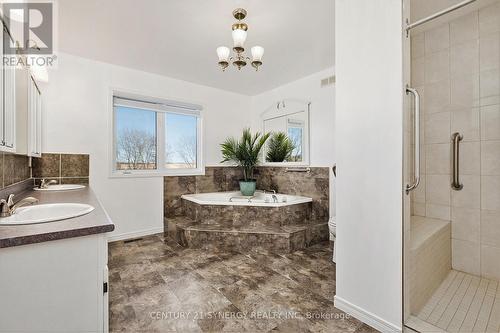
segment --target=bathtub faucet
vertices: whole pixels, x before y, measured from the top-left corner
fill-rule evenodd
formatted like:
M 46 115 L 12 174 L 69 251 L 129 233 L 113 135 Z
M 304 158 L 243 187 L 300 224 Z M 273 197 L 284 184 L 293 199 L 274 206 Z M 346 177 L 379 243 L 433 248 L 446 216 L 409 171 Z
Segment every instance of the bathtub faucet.
M 275 196 L 277 192 L 275 192 L 277 191 L 272 189 L 270 190 L 262 190 L 264 193 L 265 194 L 269 192 L 269 193 L 273 193 Z
M 272 193 L 271 197 L 274 203 L 278 203 L 279 200 L 278 199 L 276 194 L 277 194 L 276 190 L 270 189 L 272 190 L 262 190 L 265 196 L 266 193 Z

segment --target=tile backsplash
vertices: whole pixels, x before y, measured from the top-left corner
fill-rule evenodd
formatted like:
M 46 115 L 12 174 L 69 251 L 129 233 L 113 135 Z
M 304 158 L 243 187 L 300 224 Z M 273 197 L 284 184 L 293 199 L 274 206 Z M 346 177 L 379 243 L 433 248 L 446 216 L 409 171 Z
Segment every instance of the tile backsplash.
M 18 183 L 27 179 L 31 178 L 31 174 L 29 166 L 29 158 L 26 156 L 18 155 L 7 153 L 0 152 L 0 185 L 2 189 L 8 186 Z
M 43 178 L 52 180 L 53 179 L 62 184 L 69 183 L 89 184 L 89 154 L 71 154 L 49 153 L 43 153 L 41 158 L 33 158 L 33 169 L 32 174 L 36 182 Z

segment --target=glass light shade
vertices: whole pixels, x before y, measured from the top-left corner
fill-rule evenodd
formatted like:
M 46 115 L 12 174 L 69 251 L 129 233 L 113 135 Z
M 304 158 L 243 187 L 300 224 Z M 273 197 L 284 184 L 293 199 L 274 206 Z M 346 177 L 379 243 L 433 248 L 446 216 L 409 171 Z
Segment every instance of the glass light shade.
M 255 46 L 251 48 L 252 59 L 253 61 L 257 61 L 262 62 L 262 58 L 264 53 L 264 48 L 260 46 Z
M 241 29 L 236 29 L 232 31 L 233 45 L 235 47 L 243 47 L 247 37 L 247 32 Z
M 218 47 L 216 51 L 217 51 L 217 56 L 218 54 L 219 61 L 223 61 L 227 62 L 229 58 L 230 50 L 230 49 L 224 46 L 220 46 L 222 47 Z

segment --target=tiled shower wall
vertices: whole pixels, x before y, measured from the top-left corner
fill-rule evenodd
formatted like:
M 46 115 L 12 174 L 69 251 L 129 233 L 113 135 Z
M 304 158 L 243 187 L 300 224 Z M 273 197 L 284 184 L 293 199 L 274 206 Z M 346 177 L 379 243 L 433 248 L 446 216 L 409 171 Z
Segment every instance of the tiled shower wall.
M 492 6 L 471 13 L 448 23 L 416 35 L 412 36 L 412 84 L 423 96 L 421 156 L 422 185 L 412 194 L 412 214 L 452 221 L 452 261 L 455 269 L 486 277 L 500 279 L 500 75 L 500 2 Z M 460 174 L 464 189 L 456 192 L 451 189 L 451 135 L 455 132 L 463 133 L 464 138 L 461 143 L 460 160 Z

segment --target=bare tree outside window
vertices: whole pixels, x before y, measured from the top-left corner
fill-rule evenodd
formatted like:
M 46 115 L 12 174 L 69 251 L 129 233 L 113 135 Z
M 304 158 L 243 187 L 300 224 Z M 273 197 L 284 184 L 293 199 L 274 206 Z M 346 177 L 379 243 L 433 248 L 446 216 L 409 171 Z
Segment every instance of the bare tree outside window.
M 114 140 L 113 144 L 115 157 L 115 164 L 113 170 L 120 171 L 125 174 L 132 174 L 135 170 L 139 173 L 148 170 L 164 171 L 172 169 L 189 169 L 196 170 L 200 164 L 199 156 L 200 150 L 198 138 L 199 122 L 198 115 L 156 111 L 151 109 L 131 107 L 127 105 L 131 101 L 124 99 L 116 98 L 114 102 Z M 160 161 L 164 165 L 159 165 Z M 158 141 L 161 137 L 162 142 Z
M 118 134 L 117 143 L 117 169 L 122 170 L 133 169 L 131 170 L 150 169 L 156 169 L 156 137 L 144 130 L 133 129 L 125 128 Z
M 166 151 L 167 155 L 165 168 L 170 169 L 197 169 L 197 163 L 198 150 L 197 143 L 197 117 L 191 115 L 177 114 L 172 113 L 170 114 L 166 114 L 165 120 L 166 136 Z
M 196 137 L 192 136 L 184 136 L 179 140 L 178 145 L 179 145 L 176 151 L 179 156 L 180 156 L 184 163 L 187 168 L 196 168 L 196 158 L 197 154 L 196 145 Z

